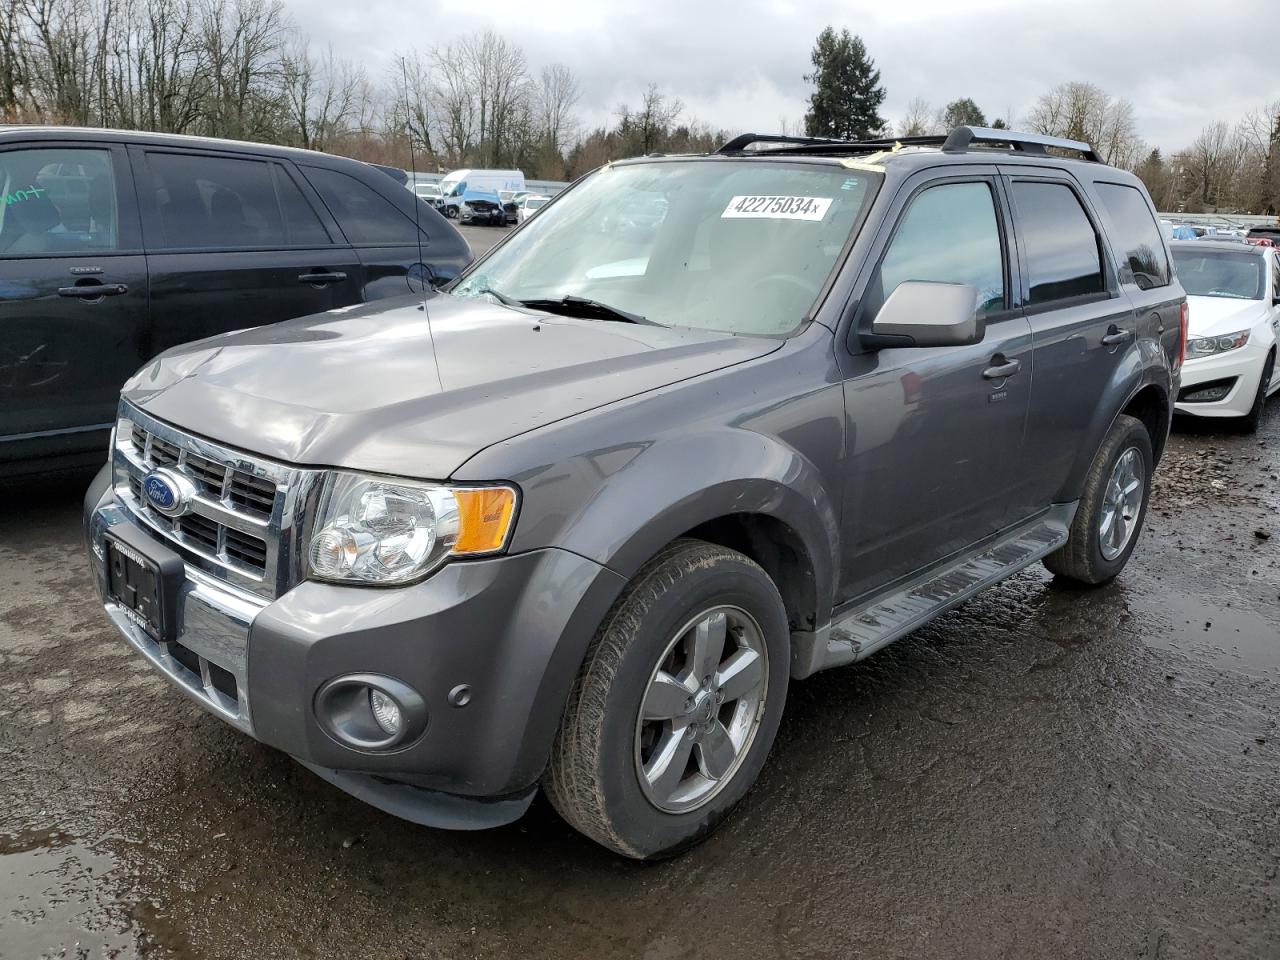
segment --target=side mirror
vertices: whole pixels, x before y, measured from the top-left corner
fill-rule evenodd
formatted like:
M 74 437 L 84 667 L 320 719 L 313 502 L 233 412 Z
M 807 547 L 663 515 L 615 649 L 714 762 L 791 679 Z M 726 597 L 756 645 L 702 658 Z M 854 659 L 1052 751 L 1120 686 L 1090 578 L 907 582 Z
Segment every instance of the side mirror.
M 907 281 L 898 285 L 880 309 L 871 327 L 870 335 L 862 338 L 865 345 L 871 347 L 939 347 L 979 344 L 985 336 L 985 320 L 977 315 L 979 296 L 977 288 L 971 285 L 923 281 Z

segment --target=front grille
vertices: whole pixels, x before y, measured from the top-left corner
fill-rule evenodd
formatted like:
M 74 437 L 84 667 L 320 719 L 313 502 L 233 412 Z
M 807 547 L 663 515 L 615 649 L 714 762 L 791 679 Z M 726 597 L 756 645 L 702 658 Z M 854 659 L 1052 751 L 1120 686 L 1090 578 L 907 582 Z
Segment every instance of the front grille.
M 124 404 L 117 430 L 113 462 L 117 495 L 142 523 L 163 537 L 189 562 L 216 576 L 266 598 L 276 598 L 301 578 L 297 547 L 319 473 L 262 460 L 183 433 Z M 196 491 L 185 513 L 172 519 L 151 508 L 143 495 L 143 478 L 158 466 L 178 471 L 193 481 Z
M 182 471 L 198 483 L 203 492 L 218 498 L 225 497 L 246 512 L 262 517 L 269 517 L 276 497 L 276 485 L 270 481 L 230 467 L 188 450 L 182 460 Z M 170 466 L 178 464 L 182 452 L 177 445 L 147 432 L 145 428 L 134 423 L 130 435 L 131 445 L 137 455 L 154 466 Z
M 246 512 L 264 517 L 270 516 L 276 494 L 276 485 L 272 482 L 233 471 L 232 478 L 226 494 L 230 501 Z

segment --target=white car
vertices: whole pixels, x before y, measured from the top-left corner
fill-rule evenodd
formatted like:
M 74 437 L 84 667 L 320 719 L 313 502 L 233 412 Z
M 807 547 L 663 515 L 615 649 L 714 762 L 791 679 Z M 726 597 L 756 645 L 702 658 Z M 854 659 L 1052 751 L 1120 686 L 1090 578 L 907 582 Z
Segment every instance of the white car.
M 1203 417 L 1242 418 L 1246 430 L 1256 430 L 1266 398 L 1280 389 L 1280 366 L 1276 364 L 1277 342 L 1280 337 L 1280 253 L 1274 248 L 1244 245 L 1229 241 L 1173 241 L 1170 245 L 1179 279 L 1188 296 L 1189 324 L 1186 356 L 1176 408 L 1179 413 Z
M 549 197 L 533 195 L 528 195 L 520 200 L 518 208 L 518 222 L 523 222 L 528 219 L 541 207 L 550 201 Z

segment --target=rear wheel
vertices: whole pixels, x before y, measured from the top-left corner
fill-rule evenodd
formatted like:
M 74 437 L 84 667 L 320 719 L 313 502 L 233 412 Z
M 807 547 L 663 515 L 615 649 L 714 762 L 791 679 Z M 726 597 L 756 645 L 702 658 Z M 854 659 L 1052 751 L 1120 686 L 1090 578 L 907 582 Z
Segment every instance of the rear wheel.
M 642 860 L 669 856 L 705 838 L 745 794 L 763 766 L 780 721 L 788 682 L 789 639 L 786 615 L 775 584 L 761 568 L 739 552 L 698 541 L 676 541 L 645 567 L 606 619 L 587 654 L 558 734 L 544 788 L 560 815 L 579 831 L 621 854 Z
M 1268 387 L 1272 378 L 1276 357 L 1275 351 L 1273 349 L 1268 355 L 1262 373 L 1254 402 L 1249 412 L 1243 419 L 1241 423 L 1242 430 L 1247 433 L 1256 433 L 1259 428 L 1266 404 Z
M 1121 415 L 1116 420 L 1097 453 L 1086 478 L 1085 489 L 1071 526 L 1067 543 L 1044 559 L 1044 565 L 1054 574 L 1088 585 L 1101 585 L 1115 578 L 1126 564 L 1135 546 L 1145 519 L 1154 463 L 1151 440 L 1144 424 L 1133 416 Z

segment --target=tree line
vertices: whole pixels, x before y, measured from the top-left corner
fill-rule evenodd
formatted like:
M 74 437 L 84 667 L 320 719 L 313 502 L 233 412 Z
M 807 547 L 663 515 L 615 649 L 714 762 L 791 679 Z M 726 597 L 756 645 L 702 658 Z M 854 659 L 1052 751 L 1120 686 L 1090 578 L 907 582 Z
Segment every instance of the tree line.
M 556 62 L 533 70 L 521 49 L 492 29 L 396 56 L 381 76 L 330 49 L 316 50 L 280 0 L 8 0 L 0 10 L 0 120 L 125 128 L 260 141 L 327 151 L 374 162 L 431 171 L 467 166 L 523 168 L 532 177 L 566 180 L 610 159 L 642 153 L 713 149 L 726 134 L 683 117 L 683 104 L 651 85 L 636 105 L 619 105 L 610 123 L 586 131 L 576 111 L 581 86 L 569 67 Z
M 408 168 L 518 167 L 534 178 L 569 179 L 610 160 L 647 153 L 709 152 L 734 133 L 687 117 L 681 101 L 651 84 L 636 103 L 618 105 L 607 123 L 586 129 L 577 110 L 581 87 L 570 66 L 558 62 L 533 68 L 520 47 L 491 29 L 395 56 L 380 77 L 366 66 L 311 44 L 281 0 L 8 0 L 0 9 L 0 119 L 140 129 L 295 145 Z M 813 86 L 802 127 L 807 135 L 859 140 L 944 133 L 958 124 L 1011 126 L 1091 142 L 1107 162 L 1137 172 L 1162 211 L 1280 212 L 1280 101 L 1262 106 L 1234 123 L 1223 120 L 1207 126 L 1190 146 L 1167 155 L 1141 140 L 1134 103 L 1086 82 L 1063 83 L 1039 97 L 1025 117 L 991 117 L 968 96 L 937 107 L 916 96 L 895 125 L 880 114 L 887 92 L 862 38 L 829 26 L 817 36 L 805 80 Z
M 1234 123 L 1221 120 L 1206 126 L 1191 145 L 1168 155 L 1144 142 L 1138 132 L 1135 106 L 1130 100 L 1112 96 L 1093 82 L 1066 82 L 1041 95 L 1024 118 L 988 118 L 971 98 L 959 98 L 938 109 L 919 96 L 908 102 L 906 113 L 895 126 L 878 114 L 887 94 L 862 38 L 829 26 L 820 33 L 810 56 L 814 71 L 805 78 L 814 85 L 804 123 L 806 135 L 858 140 L 943 134 L 960 125 L 1021 128 L 1048 135 L 1091 143 L 1106 163 L 1135 172 L 1144 181 L 1159 211 L 1192 213 L 1219 212 L 1280 214 L 1280 100 L 1262 105 Z

